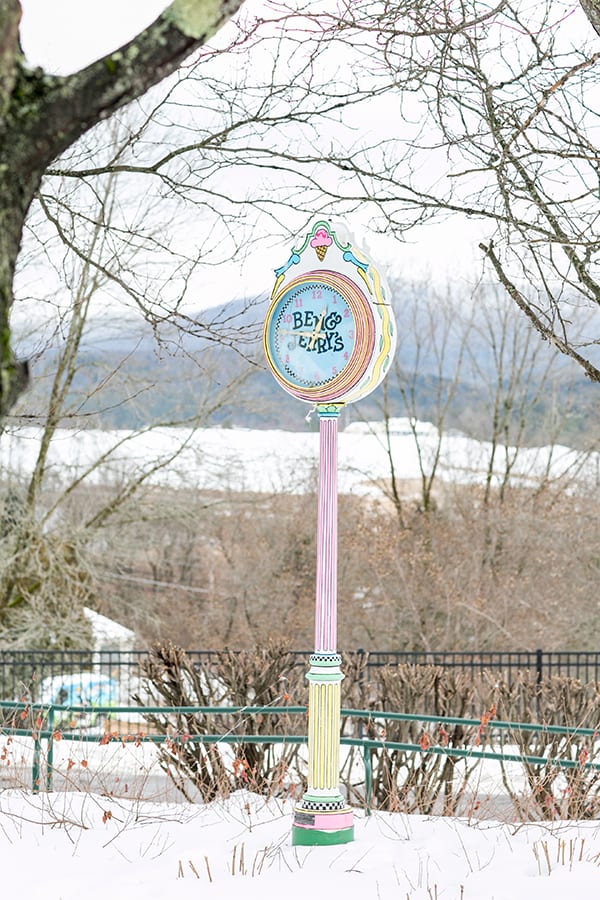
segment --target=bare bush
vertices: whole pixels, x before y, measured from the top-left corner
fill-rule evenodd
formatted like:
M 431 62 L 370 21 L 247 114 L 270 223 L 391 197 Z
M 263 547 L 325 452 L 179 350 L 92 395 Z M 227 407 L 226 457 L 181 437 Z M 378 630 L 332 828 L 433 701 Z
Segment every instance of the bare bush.
M 420 746 L 422 753 L 396 748 L 369 749 L 373 774 L 371 803 L 378 808 L 410 812 L 455 814 L 477 763 L 473 760 L 459 760 L 451 756 L 429 753 L 430 746 L 436 744 L 442 747 L 466 749 L 473 746 L 476 728 L 459 725 L 428 725 L 419 721 L 397 721 L 385 718 L 385 711 L 446 716 L 450 718 L 469 717 L 477 700 L 477 685 L 468 674 L 450 672 L 437 667 L 400 665 L 383 667 L 372 702 L 373 716 L 367 723 L 367 735 L 373 739 Z
M 418 502 L 408 496 L 403 507 L 405 526 L 400 529 L 393 507 L 360 497 L 340 496 L 338 596 L 340 648 L 415 651 L 476 650 L 592 650 L 598 646 L 596 586 L 598 573 L 597 533 L 600 511 L 595 498 L 570 495 L 565 488 L 548 486 L 536 492 L 524 487 L 507 490 L 501 500 L 494 494 L 484 503 L 483 488 L 446 484 L 436 489 L 436 506 L 424 516 Z M 278 496 L 242 494 L 219 496 L 151 487 L 137 495 L 135 507 L 126 508 L 101 530 L 89 547 L 88 564 L 96 579 L 97 609 L 136 630 L 142 644 L 168 640 L 190 648 L 219 649 L 226 645 L 246 650 L 273 638 L 309 650 L 313 641 L 316 505 L 315 495 Z
M 502 768 L 504 785 L 520 817 L 524 819 L 574 819 L 597 818 L 600 811 L 600 771 L 586 768 L 586 763 L 600 761 L 600 747 L 597 740 L 578 733 L 578 728 L 597 728 L 600 685 L 596 683 L 584 684 L 573 678 L 553 677 L 538 683 L 534 672 L 522 672 L 510 684 L 505 681 L 493 683 L 493 689 L 499 717 L 508 721 L 541 722 L 544 728 L 535 731 L 522 728 L 499 732 L 495 741 L 502 748 L 509 746 L 516 747 L 523 756 L 537 757 L 545 762 L 522 761 L 527 787 L 522 791 L 515 789 L 504 762 Z M 553 725 L 571 729 L 568 734 L 557 734 L 549 730 Z M 557 766 L 557 761 L 570 762 L 572 767 Z M 485 679 L 492 684 L 489 672 Z
M 294 780 L 303 766 L 298 764 L 299 745 L 277 746 L 268 742 L 255 744 L 244 740 L 244 735 L 298 734 L 304 731 L 303 715 L 270 715 L 264 712 L 245 717 L 234 711 L 209 715 L 201 711 L 175 714 L 146 713 L 145 718 L 158 732 L 168 735 L 168 740 L 160 746 L 160 764 L 184 795 L 190 799 L 195 789 L 205 802 L 243 787 L 269 796 L 298 792 L 305 782 L 299 784 Z M 219 654 L 214 666 L 194 665 L 182 650 L 171 644 L 153 648 L 143 668 L 143 684 L 148 696 L 133 698 L 142 705 L 157 700 L 168 706 L 285 706 L 293 694 L 300 694 L 302 671 L 295 668 L 295 658 L 284 646 L 272 644 L 262 650 L 242 653 L 226 650 Z M 230 752 L 226 744 L 195 743 L 189 739 L 195 735 L 223 735 L 237 734 L 240 739 Z
M 413 813 L 454 815 L 477 809 L 479 755 L 483 749 L 545 759 L 542 763 L 523 760 L 524 786 L 515 788 L 505 762 L 500 762 L 503 783 L 514 816 L 523 819 L 595 818 L 600 805 L 600 772 L 585 765 L 598 757 L 598 741 L 578 735 L 577 729 L 595 721 L 600 686 L 557 677 L 539 684 L 534 673 L 520 672 L 510 684 L 485 671 L 476 677 L 431 666 L 389 666 L 381 669 L 377 682 L 368 683 L 364 676 L 365 657 L 358 657 L 355 667 L 346 665 L 342 704 L 372 711 L 366 720 L 343 717 L 342 732 L 384 742 L 382 748 L 368 748 L 372 778 L 371 791 L 355 772 L 361 748 L 352 748 L 346 756 L 339 779 L 350 800 L 360 805 L 367 801 L 375 808 Z M 263 650 L 236 652 L 224 650 L 213 665 L 193 665 L 183 651 L 171 645 L 154 648 L 144 670 L 146 691 L 153 701 L 171 706 L 218 706 L 220 711 L 210 716 L 205 710 L 177 713 L 144 713 L 151 726 L 168 738 L 161 746 L 161 764 L 187 798 L 195 791 L 206 801 L 243 787 L 262 794 L 298 796 L 306 785 L 306 759 L 298 745 L 245 742 L 245 735 L 299 735 L 305 731 L 304 715 L 261 712 L 243 717 L 227 706 L 280 706 L 306 699 L 302 667 L 285 646 L 272 644 Z M 192 743 L 191 735 L 240 735 L 235 745 Z M 539 728 L 498 728 L 497 720 L 543 723 Z M 570 728 L 570 734 L 560 735 L 547 730 L 550 723 Z M 397 721 L 386 714 L 395 710 L 415 718 Z M 440 716 L 441 722 L 429 723 L 419 716 Z M 386 742 L 406 745 L 399 748 L 385 746 Z M 575 763 L 571 769 L 559 764 L 565 761 Z M 148 700 L 139 696 L 135 699 L 143 705 Z M 452 719 L 472 720 L 453 724 Z

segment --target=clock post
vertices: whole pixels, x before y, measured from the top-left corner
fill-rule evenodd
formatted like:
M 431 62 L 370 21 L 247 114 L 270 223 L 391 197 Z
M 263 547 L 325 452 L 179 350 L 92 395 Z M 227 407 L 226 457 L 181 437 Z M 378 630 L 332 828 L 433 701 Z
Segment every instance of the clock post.
M 310 656 L 308 722 L 308 786 L 294 813 L 291 843 L 299 845 L 341 844 L 354 840 L 353 812 L 340 792 L 339 781 L 341 684 L 343 677 L 337 646 L 337 558 L 338 554 L 337 479 L 337 443 L 339 414 L 344 405 L 366 396 L 380 384 L 389 369 L 396 345 L 395 325 L 385 281 L 370 260 L 324 221 L 317 222 L 299 247 L 293 250 L 286 264 L 275 270 L 276 280 L 263 330 L 263 344 L 267 363 L 280 386 L 297 398 L 316 405 L 319 418 L 320 452 L 318 494 L 317 557 L 314 653 Z
M 341 683 L 344 677 L 341 671 L 341 657 L 337 652 L 337 443 L 338 419 L 343 403 L 317 404 L 319 418 L 320 452 L 318 495 L 317 560 L 314 652 L 310 657 L 308 719 L 308 788 L 295 810 L 291 842 L 298 845 L 339 844 L 352 841 L 354 836 L 353 813 L 339 791 L 339 770 Z

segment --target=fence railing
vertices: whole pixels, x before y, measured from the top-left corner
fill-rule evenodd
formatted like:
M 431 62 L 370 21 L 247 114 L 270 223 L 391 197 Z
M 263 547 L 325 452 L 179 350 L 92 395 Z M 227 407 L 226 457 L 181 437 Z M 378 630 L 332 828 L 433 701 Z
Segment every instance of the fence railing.
M 457 671 L 479 673 L 484 670 L 494 670 L 510 682 L 517 671 L 534 670 L 538 683 L 553 675 L 570 676 L 586 683 L 600 681 L 600 651 L 545 651 L 541 649 L 533 651 L 437 652 L 371 651 L 359 649 L 345 652 L 350 659 L 363 659 L 366 680 L 376 680 L 378 668 L 388 665 L 408 664 L 417 665 L 434 665 Z M 86 672 L 112 679 L 119 685 L 120 699 L 128 700 L 139 687 L 140 663 L 149 655 L 146 650 L 124 651 L 115 650 L 91 651 L 54 651 L 28 650 L 20 651 L 0 650 L 0 698 L 16 700 L 22 697 L 29 700 L 52 699 L 40 696 L 44 686 L 48 687 L 49 679 Z M 216 659 L 220 651 L 206 650 L 188 650 L 188 654 L 192 662 L 209 664 Z M 292 651 L 299 666 L 307 666 L 310 651 Z
M 102 737 L 80 731 L 58 733 L 54 724 L 60 718 L 103 714 L 132 716 L 140 713 L 140 707 L 54 704 L 35 704 L 0 701 L 0 734 L 28 737 L 33 740 L 32 791 L 39 792 L 44 781 L 46 791 L 52 791 L 54 770 L 53 749 L 56 740 L 71 740 L 106 744 L 111 742 L 109 734 Z M 498 752 L 479 746 L 460 747 L 414 744 L 359 736 L 341 735 L 341 746 L 361 747 L 365 776 L 365 808 L 368 815 L 371 810 L 371 788 L 373 775 L 371 750 L 381 750 L 440 755 L 449 758 L 466 758 L 473 761 L 493 760 L 584 771 L 600 771 L 600 764 L 586 759 L 551 758 L 507 751 Z M 134 736 L 140 742 L 176 744 L 180 741 L 203 744 L 308 744 L 307 735 L 234 734 L 230 731 L 224 734 L 196 734 L 176 735 L 140 733 Z M 307 711 L 305 706 L 207 707 L 148 707 L 142 709 L 145 714 L 155 713 L 180 715 L 195 714 L 220 716 L 225 713 L 243 718 L 260 715 L 304 715 Z M 593 742 L 598 739 L 598 729 L 505 721 L 488 719 L 484 725 L 491 732 L 538 732 L 570 738 L 589 739 Z M 458 725 L 467 728 L 481 728 L 482 720 L 465 718 L 379 711 L 376 715 L 377 720 L 427 723 L 442 726 Z M 370 722 L 373 718 L 373 710 L 341 709 L 342 718 Z M 23 722 L 21 715 L 37 720 L 34 727 L 19 727 Z M 42 779 L 42 758 L 45 762 L 45 778 Z M 124 737 L 118 736 L 114 739 L 121 742 Z

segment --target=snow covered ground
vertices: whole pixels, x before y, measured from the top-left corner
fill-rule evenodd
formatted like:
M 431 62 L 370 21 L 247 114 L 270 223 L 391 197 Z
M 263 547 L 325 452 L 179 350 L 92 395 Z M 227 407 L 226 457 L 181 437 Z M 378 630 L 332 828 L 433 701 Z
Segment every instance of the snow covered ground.
M 14 884 L 28 900 L 105 900 L 106 896 L 139 900 L 171 898 L 249 898 L 285 896 L 287 900 L 299 900 L 315 891 L 321 896 L 344 895 L 350 900 L 529 900 L 563 900 L 567 896 L 597 897 L 600 892 L 600 822 L 523 823 L 480 817 L 481 809 L 470 819 L 355 811 L 355 841 L 347 846 L 306 848 L 291 846 L 291 801 L 264 798 L 244 791 L 210 805 L 187 803 L 161 778 L 154 747 L 147 744 L 57 741 L 54 763 L 65 790 L 35 795 L 22 786 L 30 781 L 32 746 L 30 739 L 15 737 L 8 746 L 4 736 L 0 749 L 0 859 L 5 861 L 3 883 L 5 890 Z M 488 761 L 477 780 L 478 797 L 503 790 L 496 762 Z
M 264 492 L 303 492 L 316 486 L 319 436 L 317 432 L 291 432 L 216 428 L 204 429 L 158 428 L 143 433 L 95 430 L 59 430 L 50 448 L 49 471 L 60 483 L 87 474 L 88 483 L 121 483 L 124 477 L 133 476 L 152 460 L 162 459 L 165 464 L 150 477 L 149 483 L 198 489 Z M 593 488 L 600 482 L 600 453 L 582 454 L 561 445 L 537 448 L 496 448 L 494 469 L 496 480 L 501 479 L 509 459 L 514 484 L 534 486 L 542 479 L 565 478 Z M 375 493 L 382 480 L 389 479 L 390 467 L 385 435 L 382 423 L 353 423 L 339 434 L 339 488 L 342 493 Z M 416 439 L 408 419 L 392 419 L 390 445 L 397 477 L 404 479 L 420 479 L 419 452 L 425 471 L 429 472 L 438 451 L 438 430 L 430 423 L 416 423 Z M 465 484 L 481 482 L 486 477 L 492 446 L 451 432 L 442 437 L 437 474 L 440 480 Z M 41 429 L 23 426 L 0 436 L 1 473 L 4 477 L 25 475 L 33 470 L 40 444 Z
M 597 897 L 600 889 L 600 826 L 597 822 L 519 825 L 383 813 L 355 815 L 355 842 L 337 847 L 292 847 L 290 840 L 291 804 L 239 791 L 227 800 L 205 805 L 171 804 L 113 798 L 92 793 L 31 794 L 10 790 L 0 793 L 0 857 L 3 861 L 3 889 L 7 896 L 14 890 L 30 900 L 103 900 L 107 897 L 147 900 L 213 898 L 265 898 L 345 897 L 349 900 L 537 900 L 562 900 L 566 897 Z

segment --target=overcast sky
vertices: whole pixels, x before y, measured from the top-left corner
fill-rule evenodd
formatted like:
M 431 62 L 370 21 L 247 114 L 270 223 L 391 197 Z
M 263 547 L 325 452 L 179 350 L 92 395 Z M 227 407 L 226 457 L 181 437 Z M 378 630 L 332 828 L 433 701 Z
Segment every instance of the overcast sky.
M 96 59 L 115 49 L 130 39 L 145 26 L 151 23 L 168 4 L 165 0 L 63 0 L 21 0 L 23 11 L 21 30 L 22 45 L 30 64 L 43 67 L 47 71 L 59 74 L 65 74 L 76 71 Z

